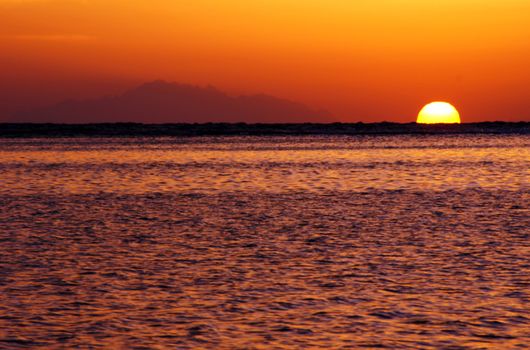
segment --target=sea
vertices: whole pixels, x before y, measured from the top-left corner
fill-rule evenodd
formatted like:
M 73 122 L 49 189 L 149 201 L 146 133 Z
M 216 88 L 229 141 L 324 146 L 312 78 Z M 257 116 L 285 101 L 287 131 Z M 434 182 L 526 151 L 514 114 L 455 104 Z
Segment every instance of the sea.
M 55 349 L 527 349 L 530 345 L 530 140 L 528 134 L 502 134 L 265 136 L 0 138 L 0 349 L 38 348 Z

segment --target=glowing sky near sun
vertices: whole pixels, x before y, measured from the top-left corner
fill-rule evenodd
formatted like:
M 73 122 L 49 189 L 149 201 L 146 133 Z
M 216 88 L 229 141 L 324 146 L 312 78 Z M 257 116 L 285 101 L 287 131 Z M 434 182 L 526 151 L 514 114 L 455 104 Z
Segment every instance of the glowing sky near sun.
M 299 101 L 315 107 L 329 109 L 342 121 L 414 121 L 419 108 L 429 101 L 442 100 L 457 104 L 465 121 L 494 120 L 530 120 L 530 0 L 452 0 L 436 1 L 414 0 L 274 0 L 260 1 L 238 0 L 202 0 L 186 1 L 162 0 L 0 0 L 0 115 L 25 105 L 55 102 L 68 97 L 96 96 L 117 92 L 140 82 L 161 79 L 204 85 L 211 84 L 234 94 L 262 92 Z

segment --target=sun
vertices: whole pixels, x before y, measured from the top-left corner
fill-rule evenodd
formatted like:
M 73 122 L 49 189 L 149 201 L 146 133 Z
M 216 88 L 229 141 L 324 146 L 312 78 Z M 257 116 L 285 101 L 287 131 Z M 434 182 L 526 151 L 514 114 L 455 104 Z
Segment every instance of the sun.
M 449 103 L 445 102 L 432 102 L 423 107 L 419 114 L 417 119 L 417 123 L 424 124 L 434 124 L 443 123 L 448 124 L 461 123 L 460 115 L 456 108 Z

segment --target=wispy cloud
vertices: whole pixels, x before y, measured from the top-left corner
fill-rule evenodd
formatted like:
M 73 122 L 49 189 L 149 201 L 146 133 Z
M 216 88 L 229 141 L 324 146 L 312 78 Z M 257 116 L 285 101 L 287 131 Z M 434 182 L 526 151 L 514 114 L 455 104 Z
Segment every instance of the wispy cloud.
M 89 4 L 89 0 L 0 0 L 0 7 L 7 8 L 25 7 L 30 6 L 37 5 L 41 6 L 54 5 L 59 5 L 74 4 L 85 5 Z
M 26 34 L 22 35 L 7 35 L 3 37 L 17 40 L 38 41 L 86 41 L 95 40 L 97 37 L 88 35 L 66 34 L 35 34 L 37 35 L 29 34 L 30 35 Z
M 17 4 L 36 3 L 55 2 L 59 2 L 56 0 L 0 0 L 0 4 Z M 62 2 L 82 3 L 88 3 L 88 0 L 62 0 Z

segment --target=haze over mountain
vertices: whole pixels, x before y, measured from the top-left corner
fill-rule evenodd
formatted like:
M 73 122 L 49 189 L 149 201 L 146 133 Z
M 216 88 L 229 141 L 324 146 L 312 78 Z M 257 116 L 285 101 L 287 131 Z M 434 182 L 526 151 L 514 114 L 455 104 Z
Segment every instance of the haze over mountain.
M 241 122 L 259 122 L 263 123 L 286 122 L 290 123 L 311 122 L 330 122 L 334 121 L 329 113 L 325 111 L 318 111 L 299 103 L 266 95 L 256 95 L 232 97 L 213 87 L 199 87 L 190 85 L 160 81 L 154 81 L 137 87 L 120 95 L 88 100 L 68 100 L 55 105 L 16 113 L 12 122 L 88 123 L 115 122 L 169 123 Z

